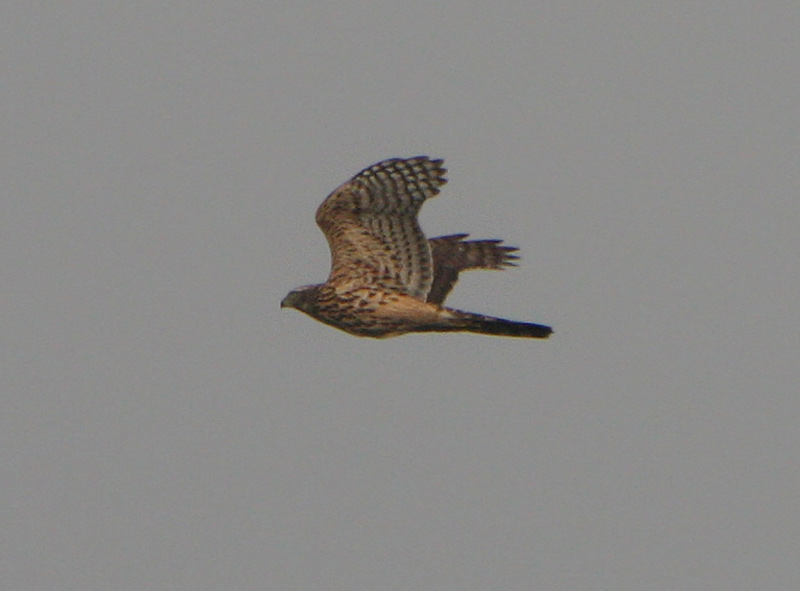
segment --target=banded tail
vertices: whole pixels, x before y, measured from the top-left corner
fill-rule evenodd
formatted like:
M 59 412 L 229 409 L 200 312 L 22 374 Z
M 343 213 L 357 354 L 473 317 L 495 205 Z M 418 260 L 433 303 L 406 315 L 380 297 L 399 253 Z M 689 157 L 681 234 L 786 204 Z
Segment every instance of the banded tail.
M 449 309 L 444 309 L 453 314 L 447 321 L 415 328 L 413 332 L 467 332 L 490 335 L 516 337 L 546 339 L 554 332 L 550 326 L 516 321 Z

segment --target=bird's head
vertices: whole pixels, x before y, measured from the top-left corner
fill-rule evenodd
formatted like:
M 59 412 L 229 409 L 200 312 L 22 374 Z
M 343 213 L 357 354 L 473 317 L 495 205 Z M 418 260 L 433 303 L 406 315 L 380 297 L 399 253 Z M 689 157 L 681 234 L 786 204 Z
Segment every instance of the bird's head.
M 313 295 L 318 285 L 307 285 L 295 289 L 291 291 L 285 296 L 281 302 L 281 308 L 294 308 L 303 311 L 307 309 L 308 302 L 314 297 Z

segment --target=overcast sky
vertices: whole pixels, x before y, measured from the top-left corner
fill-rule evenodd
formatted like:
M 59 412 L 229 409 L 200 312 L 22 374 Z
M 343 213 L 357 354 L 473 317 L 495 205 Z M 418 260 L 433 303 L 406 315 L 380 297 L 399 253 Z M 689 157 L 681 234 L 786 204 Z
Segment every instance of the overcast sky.
M 800 33 L 800 6 L 789 2 L 398 2 L 154 2 L 6 2 L 0 7 L 0 226 L 0 558 L 4 590 L 596 591 L 792 589 L 800 578 Z M 412 335 L 382 341 L 352 337 L 278 304 L 297 285 L 325 281 L 330 256 L 313 214 L 326 195 L 354 173 L 384 158 L 419 154 L 445 158 L 450 182 L 420 213 L 428 236 L 468 231 L 475 238 L 501 238 L 522 249 L 518 269 L 465 274 L 447 303 L 466 310 L 552 325 L 556 333 L 547 342 L 451 333 Z

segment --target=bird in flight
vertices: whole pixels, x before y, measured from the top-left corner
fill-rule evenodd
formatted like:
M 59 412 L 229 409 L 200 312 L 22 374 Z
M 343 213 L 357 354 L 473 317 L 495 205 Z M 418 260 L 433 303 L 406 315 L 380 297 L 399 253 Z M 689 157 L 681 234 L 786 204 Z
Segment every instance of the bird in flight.
M 516 248 L 502 245 L 502 240 L 465 240 L 467 233 L 427 239 L 419 227 L 417 216 L 424 201 L 438 194 L 445 182 L 443 160 L 419 156 L 413 158 L 384 160 L 365 169 L 331 193 L 316 211 L 316 221 L 328 241 L 331 253 L 331 271 L 326 283 L 301 287 L 290 292 L 281 302 L 281 307 L 295 308 L 322 322 L 357 336 L 384 338 L 412 332 L 468 332 L 492 335 L 535 338 L 547 338 L 552 332 L 551 327 L 476 314 L 444 307 L 443 302 L 455 284 L 461 271 L 471 269 L 501 269 L 514 264 Z

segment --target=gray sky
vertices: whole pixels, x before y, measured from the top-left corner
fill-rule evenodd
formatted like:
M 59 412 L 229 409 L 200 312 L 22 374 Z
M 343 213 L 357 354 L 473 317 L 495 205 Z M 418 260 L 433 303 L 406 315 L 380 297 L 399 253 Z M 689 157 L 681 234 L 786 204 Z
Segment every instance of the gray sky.
M 2 365 L 0 373 L 0 569 L 6 590 L 157 590 L 717 590 L 790 589 L 800 578 L 800 330 L 800 144 L 799 7 L 791 3 L 497 3 L 409 2 L 48 3 L 4 2 L 0 12 L 2 173 L 0 177 Z M 462 309 L 554 325 L 556 333 L 547 343 L 465 335 L 413 335 L 382 341 L 354 338 L 278 306 L 291 287 L 325 280 L 330 255 L 312 216 L 322 199 L 349 176 L 383 158 L 420 154 L 446 158 L 450 182 L 421 212 L 428 235 L 464 232 L 521 246 L 519 269 L 465 275 L 448 302 Z

